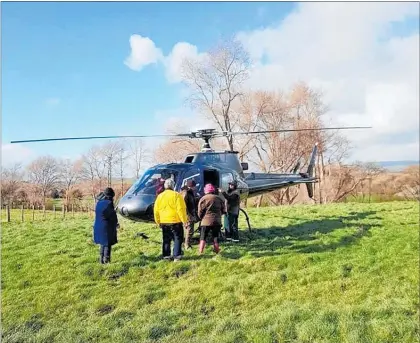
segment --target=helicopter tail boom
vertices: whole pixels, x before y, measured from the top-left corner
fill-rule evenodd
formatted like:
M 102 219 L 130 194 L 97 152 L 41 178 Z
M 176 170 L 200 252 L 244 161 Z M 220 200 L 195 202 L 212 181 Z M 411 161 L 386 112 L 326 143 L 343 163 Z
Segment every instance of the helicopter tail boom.
M 309 162 L 308 168 L 306 173 L 297 173 L 300 163 L 299 161 L 291 172 L 293 173 L 281 174 L 259 173 L 251 173 L 246 175 L 245 181 L 247 182 L 249 189 L 248 196 L 255 196 L 280 189 L 304 183 L 308 191 L 308 195 L 311 199 L 313 196 L 313 183 L 317 182 L 317 178 L 314 176 L 316 155 L 318 148 L 317 142 L 313 147 Z

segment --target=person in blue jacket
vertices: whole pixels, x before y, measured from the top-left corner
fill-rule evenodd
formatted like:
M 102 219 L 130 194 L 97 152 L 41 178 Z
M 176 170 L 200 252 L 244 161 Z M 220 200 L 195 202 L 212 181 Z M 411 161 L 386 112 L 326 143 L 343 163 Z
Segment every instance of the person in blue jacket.
M 111 259 L 111 247 L 118 242 L 117 237 L 118 220 L 113 201 L 115 194 L 114 190 L 111 188 L 107 188 L 102 192 L 101 192 L 96 205 L 95 212 L 95 219 L 93 228 L 94 242 L 100 245 L 100 263 L 102 264 L 109 263 Z

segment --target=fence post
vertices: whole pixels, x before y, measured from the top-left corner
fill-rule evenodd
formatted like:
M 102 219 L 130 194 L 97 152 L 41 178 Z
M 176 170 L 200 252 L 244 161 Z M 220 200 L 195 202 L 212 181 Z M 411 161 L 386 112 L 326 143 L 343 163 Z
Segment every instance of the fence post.
M 56 219 L 56 207 L 54 203 L 53 207 L 54 219 Z
M 24 221 L 24 205 L 22 202 L 21 209 L 21 219 L 23 223 Z
M 33 203 L 32 208 L 32 221 L 34 221 L 35 217 L 35 206 Z
M 72 216 L 74 219 L 74 204 L 71 205 L 72 211 Z
M 46 207 L 44 203 L 43 208 L 43 220 L 47 219 L 46 218 Z
M 7 217 L 7 222 L 10 222 L 11 221 L 10 214 L 10 205 L 8 204 L 6 205 Z
M 62 207 L 62 211 L 63 219 L 65 219 L 65 206 L 63 203 Z

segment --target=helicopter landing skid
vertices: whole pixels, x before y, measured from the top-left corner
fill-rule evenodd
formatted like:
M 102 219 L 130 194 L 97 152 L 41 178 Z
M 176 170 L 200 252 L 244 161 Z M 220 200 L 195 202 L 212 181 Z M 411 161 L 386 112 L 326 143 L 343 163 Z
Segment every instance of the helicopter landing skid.
M 246 219 L 249 232 L 250 233 L 252 233 L 252 230 L 248 214 L 247 213 L 244 209 L 240 208 L 240 211 L 244 214 Z M 197 227 L 194 231 L 195 233 L 199 233 L 200 231 L 201 222 L 198 222 L 198 226 Z M 221 232 L 222 239 L 224 240 L 224 234 Z
M 250 233 L 252 233 L 251 225 L 250 224 L 249 217 L 245 210 L 241 208 L 240 207 L 240 211 L 243 212 L 246 218 L 247 223 L 248 227 Z

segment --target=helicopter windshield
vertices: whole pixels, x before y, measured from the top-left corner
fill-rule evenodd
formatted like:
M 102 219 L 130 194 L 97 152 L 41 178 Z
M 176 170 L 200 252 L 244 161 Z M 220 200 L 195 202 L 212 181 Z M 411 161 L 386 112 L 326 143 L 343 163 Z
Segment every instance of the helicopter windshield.
M 150 169 L 146 171 L 144 175 L 135 182 L 127 192 L 129 194 L 139 194 L 156 195 L 163 191 L 163 185 L 165 180 L 171 178 L 176 182 L 179 172 L 165 168 L 161 169 Z

